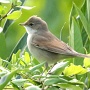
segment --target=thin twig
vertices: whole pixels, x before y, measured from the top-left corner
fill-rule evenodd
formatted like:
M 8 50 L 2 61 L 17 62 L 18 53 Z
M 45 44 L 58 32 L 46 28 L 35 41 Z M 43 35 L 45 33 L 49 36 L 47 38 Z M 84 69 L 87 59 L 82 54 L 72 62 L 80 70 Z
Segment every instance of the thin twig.
M 0 20 L 1 21 L 5 18 L 6 18 L 8 14 L 12 12 L 13 8 L 13 2 L 10 9 Z

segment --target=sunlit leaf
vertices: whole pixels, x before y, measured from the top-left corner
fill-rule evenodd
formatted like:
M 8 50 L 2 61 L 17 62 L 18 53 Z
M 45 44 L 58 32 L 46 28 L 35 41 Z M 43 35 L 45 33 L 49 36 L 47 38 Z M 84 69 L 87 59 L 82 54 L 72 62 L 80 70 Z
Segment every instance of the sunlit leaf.
M 16 54 L 13 54 L 12 57 L 12 61 L 11 59 L 13 65 L 14 64 L 15 64 L 17 60 L 16 59 Z
M 90 67 L 90 58 L 85 58 L 84 61 L 84 66 L 86 67 Z
M 20 6 L 22 3 L 20 0 L 17 0 L 17 6 Z
M 58 74 L 62 73 L 62 72 L 64 69 L 68 64 L 68 62 L 59 62 L 61 63 L 57 63 L 51 70 L 50 73 L 54 74 Z
M 12 3 L 14 4 L 12 5 L 18 6 L 22 4 L 23 3 L 19 0 L 10 0 L 11 2 Z
M 30 86 L 25 89 L 26 90 L 43 90 L 41 89 L 37 86 Z
M 17 6 L 17 7 L 28 10 L 32 9 L 36 6 L 31 7 L 27 6 Z
M 0 27 L 0 33 L 4 30 L 2 29 L 4 28 Z
M 27 67 L 27 65 L 24 59 L 22 58 L 19 59 L 21 65 L 25 67 L 26 65 Z
M 17 5 L 17 0 L 10 0 L 11 2 L 12 3 L 14 4 L 12 5 Z
M 11 13 L 12 14 L 7 15 L 7 19 L 11 19 L 15 20 L 19 18 L 21 16 L 22 12 L 20 11 L 15 11 Z
M 87 72 L 88 71 L 81 66 L 82 65 L 77 65 L 71 64 L 71 65 L 65 68 L 64 73 L 66 76 L 71 76 L 77 74 L 83 74 Z
M 29 64 L 30 62 L 30 57 L 28 52 L 25 52 L 24 57 L 26 63 Z
M 5 11 L 6 7 L 1 5 L 0 6 L 0 15 L 6 14 L 5 13 Z
M 0 57 L 0 67 L 2 64 L 2 59 Z
M 10 3 L 10 0 L 0 0 L 1 3 Z

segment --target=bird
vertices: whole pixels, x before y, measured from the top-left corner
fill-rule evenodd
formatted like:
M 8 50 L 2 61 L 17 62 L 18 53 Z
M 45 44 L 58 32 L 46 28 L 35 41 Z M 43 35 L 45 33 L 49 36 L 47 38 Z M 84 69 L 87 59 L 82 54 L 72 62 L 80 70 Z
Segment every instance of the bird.
M 35 58 L 40 62 L 46 62 L 48 64 L 53 64 L 58 62 L 64 59 L 77 57 L 90 58 L 90 56 L 86 54 L 79 53 L 77 52 L 67 44 L 64 42 L 60 40 L 53 34 L 52 34 L 48 28 L 48 26 L 46 22 L 41 18 L 35 15 L 32 16 L 27 20 L 23 23 L 20 23 L 20 25 L 24 26 L 26 30 L 27 34 L 28 32 L 27 41 L 27 45 L 30 52 L 33 57 L 34 55 L 34 59 Z

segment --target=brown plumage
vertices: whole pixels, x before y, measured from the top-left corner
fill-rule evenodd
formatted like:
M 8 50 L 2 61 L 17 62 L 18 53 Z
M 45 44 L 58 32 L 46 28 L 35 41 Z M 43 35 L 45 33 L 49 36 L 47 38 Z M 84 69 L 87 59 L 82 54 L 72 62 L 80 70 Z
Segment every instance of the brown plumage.
M 33 56 L 40 61 L 46 61 L 48 63 L 55 63 L 60 60 L 63 59 L 73 57 L 85 57 L 90 58 L 90 56 L 83 54 L 79 53 L 74 50 L 69 46 L 67 44 L 60 40 L 55 36 L 48 30 L 48 26 L 47 26 L 46 22 L 39 17 L 35 16 L 32 16 L 32 17 L 28 19 L 25 23 L 21 24 L 25 26 L 26 30 L 28 33 L 27 44 L 30 51 Z

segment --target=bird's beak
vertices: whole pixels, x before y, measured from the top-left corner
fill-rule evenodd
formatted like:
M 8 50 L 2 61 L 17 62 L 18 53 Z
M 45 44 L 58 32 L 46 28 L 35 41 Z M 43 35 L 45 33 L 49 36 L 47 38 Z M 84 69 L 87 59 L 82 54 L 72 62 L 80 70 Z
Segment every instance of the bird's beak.
M 26 24 L 24 23 L 19 23 L 19 25 L 24 26 Z

